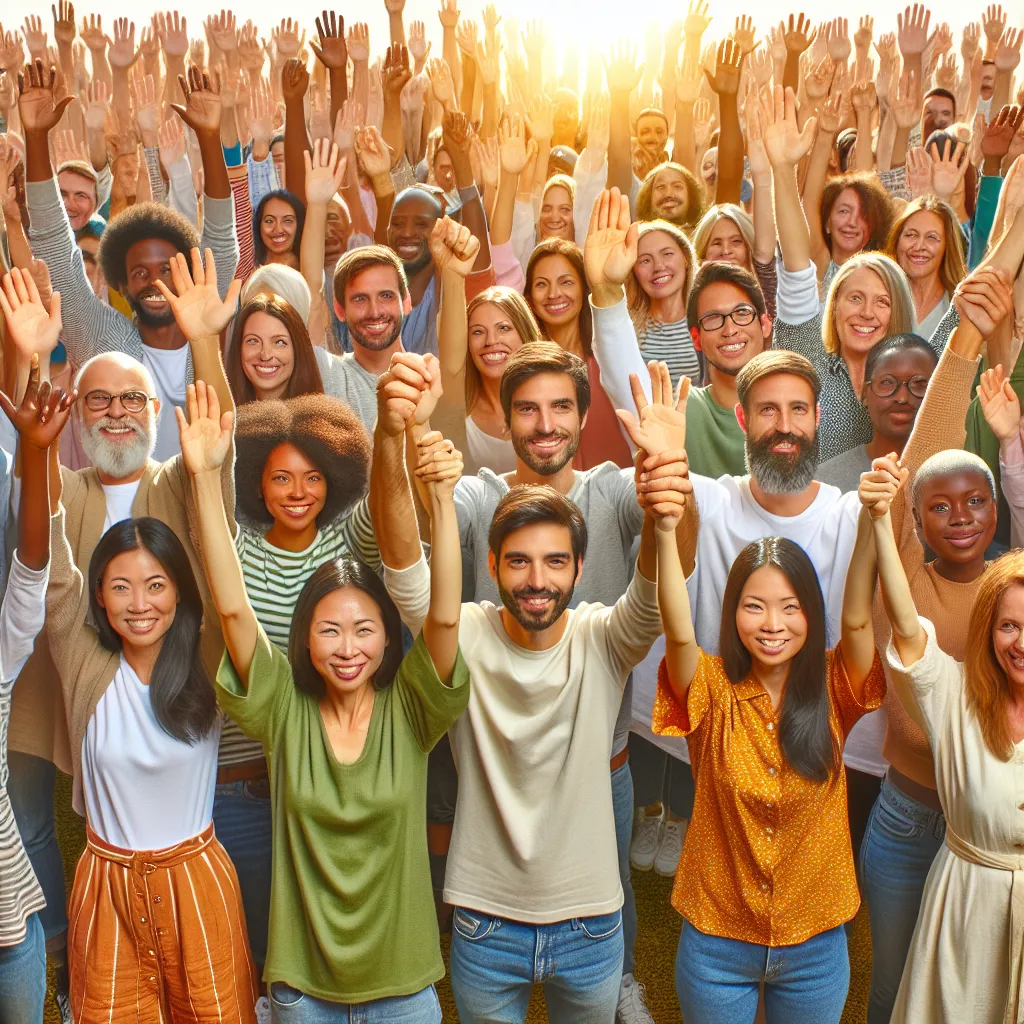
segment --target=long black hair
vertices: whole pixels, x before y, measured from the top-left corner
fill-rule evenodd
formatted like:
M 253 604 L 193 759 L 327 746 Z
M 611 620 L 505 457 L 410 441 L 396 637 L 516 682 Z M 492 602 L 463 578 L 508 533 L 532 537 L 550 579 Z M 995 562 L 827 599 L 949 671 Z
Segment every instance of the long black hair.
M 257 267 L 265 265 L 267 258 L 267 248 L 262 239 L 260 229 L 262 217 L 267 203 L 273 199 L 279 199 L 292 207 L 296 218 L 296 230 L 291 251 L 298 258 L 300 254 L 301 240 L 304 227 L 306 208 L 302 200 L 292 192 L 285 189 L 277 189 L 269 192 L 262 197 L 253 215 L 253 230 L 254 260 Z
M 356 559 L 338 559 L 323 564 L 308 578 L 297 600 L 289 635 L 288 657 L 292 667 L 294 684 L 299 691 L 320 700 L 326 695 L 326 684 L 312 662 L 309 647 L 309 638 L 315 610 L 320 601 L 335 591 L 351 586 L 369 596 L 379 607 L 385 631 L 386 645 L 383 659 L 374 676 L 373 685 L 376 690 L 383 690 L 392 683 L 402 660 L 402 625 L 399 613 L 382 580 L 368 565 Z
M 158 722 L 168 734 L 185 743 L 193 744 L 205 737 L 214 726 L 217 708 L 214 690 L 200 660 L 200 640 L 203 615 L 203 604 L 187 554 L 175 533 L 163 522 L 151 517 L 122 520 L 108 529 L 93 552 L 88 573 L 90 611 L 103 647 L 113 652 L 123 650 L 123 638 L 113 629 L 99 598 L 107 565 L 119 554 L 140 549 L 147 551 L 159 562 L 178 592 L 178 602 L 174 619 L 163 639 L 149 685 L 150 700 Z
M 720 639 L 720 649 L 726 675 L 734 685 L 749 677 L 753 658 L 742 642 L 736 624 L 736 616 L 742 591 L 751 575 L 759 568 L 772 566 L 780 570 L 790 582 L 806 618 L 808 630 L 804 645 L 789 663 L 789 672 L 780 709 L 779 742 L 784 756 L 797 773 L 811 781 L 822 782 L 839 766 L 839 751 L 830 727 L 830 702 L 826 676 L 826 612 L 818 576 L 807 554 L 793 541 L 778 537 L 768 537 L 749 543 L 738 555 L 731 568 L 723 599 Z

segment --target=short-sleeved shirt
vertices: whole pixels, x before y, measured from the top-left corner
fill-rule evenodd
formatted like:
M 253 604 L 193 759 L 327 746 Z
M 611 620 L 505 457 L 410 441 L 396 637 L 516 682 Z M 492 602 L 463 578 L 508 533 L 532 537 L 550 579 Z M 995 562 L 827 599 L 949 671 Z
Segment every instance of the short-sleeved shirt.
M 686 406 L 686 437 L 690 471 L 715 479 L 724 475 L 741 476 L 747 472 L 745 457 L 745 436 L 737 420 L 734 408 L 726 408 L 716 402 L 709 388 L 691 388 Z
M 823 783 L 809 780 L 790 767 L 779 742 L 780 716 L 763 686 L 751 677 L 733 686 L 726 675 L 721 658 L 701 652 L 684 708 L 677 700 L 669 682 L 665 660 L 660 665 L 652 728 L 655 734 L 687 737 L 696 788 L 693 812 L 673 890 L 672 904 L 694 926 L 705 933 L 772 947 L 794 945 L 852 919 L 860 906 L 847 815 L 846 778 L 839 758 Z M 885 678 L 877 652 L 860 700 L 854 694 L 838 647 L 826 654 L 826 682 L 830 701 L 829 722 L 833 742 L 839 751 L 857 719 L 880 706 L 885 692 Z
M 356 1003 L 416 993 L 444 976 L 426 845 L 426 777 L 428 752 L 468 705 L 469 673 L 460 653 L 448 687 L 439 678 L 421 635 L 403 660 L 392 684 L 376 694 L 363 751 L 352 764 L 337 761 L 321 718 L 318 700 L 297 690 L 288 659 L 260 630 L 246 691 L 226 651 L 217 678 L 218 700 L 250 736 L 261 741 L 268 755 L 273 823 L 273 857 L 268 954 L 264 975 L 266 983 L 283 982 L 307 994 L 333 1002 Z

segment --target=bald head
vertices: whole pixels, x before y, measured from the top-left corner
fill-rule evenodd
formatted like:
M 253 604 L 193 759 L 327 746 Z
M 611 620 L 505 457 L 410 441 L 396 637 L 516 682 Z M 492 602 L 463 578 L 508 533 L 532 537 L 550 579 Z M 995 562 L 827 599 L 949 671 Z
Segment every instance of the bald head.
M 82 365 L 76 377 L 74 386 L 82 397 L 92 390 L 101 389 L 110 394 L 116 394 L 128 389 L 141 390 L 151 397 L 156 394 L 155 385 L 151 375 L 144 365 L 132 357 L 120 352 L 106 352 L 93 357 Z

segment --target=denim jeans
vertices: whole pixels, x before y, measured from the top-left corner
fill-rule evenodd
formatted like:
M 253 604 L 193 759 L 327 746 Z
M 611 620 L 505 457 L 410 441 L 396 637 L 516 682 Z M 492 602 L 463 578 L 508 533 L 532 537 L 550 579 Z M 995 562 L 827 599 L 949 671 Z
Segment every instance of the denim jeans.
M 378 999 L 366 1003 L 354 1004 L 335 1003 L 305 994 L 283 983 L 273 982 L 270 988 L 271 1020 L 276 1024 L 440 1024 L 443 1017 L 434 986 L 430 986 L 413 995 Z
M 213 816 L 216 836 L 226 850 L 235 867 L 240 886 L 250 946 L 254 962 L 261 968 L 267 956 L 272 865 L 272 827 L 271 804 L 269 798 L 250 795 L 250 784 L 244 782 L 216 786 Z
M 634 955 L 637 932 L 637 916 L 635 898 L 631 882 L 629 852 L 632 835 L 634 811 L 631 768 L 628 761 L 611 773 L 611 779 L 619 871 L 624 897 L 622 912 L 622 926 L 624 949 L 622 974 L 633 974 L 635 965 Z
M 46 941 L 68 930 L 64 868 L 56 835 L 54 812 L 54 789 L 57 768 L 51 762 L 36 756 L 8 750 L 9 779 L 7 789 L 22 842 L 48 905 L 40 912 L 40 920 Z
M 451 983 L 461 1024 L 519 1024 L 525 1020 L 533 984 L 542 984 L 549 1019 L 560 1024 L 613 1024 L 622 974 L 623 946 L 621 911 L 543 925 L 530 925 L 459 907 L 454 911 L 451 950 Z
M 691 766 L 679 758 L 673 756 L 636 733 L 631 733 L 629 738 L 630 760 L 634 789 L 634 807 L 646 807 L 660 802 L 675 816 L 688 819 L 692 816 L 695 794 L 695 789 Z
M 5 1024 L 40 1024 L 43 1018 L 46 989 L 46 959 L 44 931 L 39 914 L 33 914 L 26 920 L 26 938 L 16 946 L 0 947 L 0 1020 Z
M 755 1019 L 760 983 L 764 982 L 764 999 L 767 1024 L 839 1024 L 847 997 L 850 975 L 845 928 L 838 926 L 794 946 L 771 947 L 705 934 L 683 920 L 675 967 L 676 988 L 684 1020 L 708 1024 L 751 1024 Z
M 869 1024 L 888 1024 L 896 997 L 913 935 L 929 870 L 945 836 L 944 814 L 917 801 L 885 780 L 870 816 L 860 855 L 860 876 L 863 895 L 869 911 L 873 956 L 871 983 L 867 1019 Z

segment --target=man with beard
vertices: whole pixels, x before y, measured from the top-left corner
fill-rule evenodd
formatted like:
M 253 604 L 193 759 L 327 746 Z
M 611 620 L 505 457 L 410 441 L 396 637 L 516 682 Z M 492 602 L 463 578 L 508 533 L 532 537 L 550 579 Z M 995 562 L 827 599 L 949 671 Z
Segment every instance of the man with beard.
M 71 97 L 57 99 L 54 71 L 38 61 L 26 68 L 20 88 L 19 105 L 26 145 L 26 189 L 33 254 L 48 264 L 54 289 L 62 294 L 65 342 L 71 362 L 79 366 L 103 351 L 123 352 L 144 365 L 154 380 L 154 393 L 160 400 L 154 456 L 166 460 L 180 448 L 173 406 L 184 406 L 186 385 L 194 376 L 187 340 L 178 328 L 169 303 L 156 286 L 158 279 L 171 286 L 170 266 L 174 256 L 200 246 L 213 249 L 221 297 L 226 296 L 239 258 L 232 196 L 220 139 L 221 101 L 203 74 L 192 67 L 184 105 L 173 108 L 196 133 L 201 151 L 205 183 L 202 243 L 194 226 L 181 215 L 157 203 L 140 203 L 111 219 L 103 235 L 97 258 L 109 286 L 121 292 L 135 315 L 132 321 L 101 300 L 93 290 L 50 164 L 49 134 L 58 123 Z

